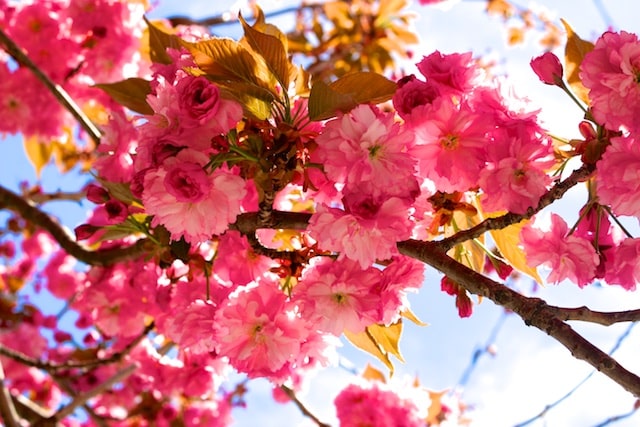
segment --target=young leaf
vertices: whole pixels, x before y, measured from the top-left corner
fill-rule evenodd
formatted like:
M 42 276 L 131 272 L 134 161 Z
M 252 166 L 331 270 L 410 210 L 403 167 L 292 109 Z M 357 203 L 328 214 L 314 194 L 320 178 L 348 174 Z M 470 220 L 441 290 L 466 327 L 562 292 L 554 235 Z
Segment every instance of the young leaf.
M 193 56 L 196 63 L 201 70 L 206 73 L 208 77 L 214 81 L 222 84 L 232 82 L 246 82 L 261 87 L 269 89 L 269 85 L 265 82 L 269 80 L 269 76 L 265 75 L 264 70 L 259 66 L 258 61 L 250 51 L 234 40 L 226 38 L 214 38 L 194 43 L 184 43 Z
M 129 78 L 115 83 L 99 84 L 93 85 L 104 91 L 115 101 L 121 105 L 137 113 L 148 115 L 152 115 L 154 112 L 145 99 L 151 91 L 150 82 L 141 78 Z
M 594 48 L 594 44 L 580 38 L 566 21 L 561 19 L 567 33 L 567 42 L 565 48 L 565 69 L 566 79 L 575 95 L 589 106 L 588 91 L 581 82 L 579 75 L 579 68 L 584 56 Z
M 328 119 L 335 116 L 339 111 L 346 112 L 355 107 L 357 104 L 352 96 L 348 94 L 342 94 L 333 90 L 329 86 L 319 80 L 312 86 L 309 97 L 308 105 L 309 115 L 310 119 L 316 121 Z
M 248 25 L 244 19 L 240 14 L 239 19 L 243 27 L 246 40 L 253 50 L 264 58 L 266 65 L 285 91 L 289 88 L 289 69 L 290 65 L 285 46 L 279 37 L 260 31 L 254 27 Z M 259 15 L 262 16 L 262 11 L 259 9 Z M 259 17 L 258 22 L 264 20 Z
M 152 61 L 156 63 L 166 64 L 170 64 L 172 61 L 171 57 L 167 54 L 166 49 L 169 48 L 173 48 L 179 50 L 182 45 L 182 41 L 178 36 L 164 32 L 157 26 L 144 17 L 144 19 L 148 26 L 149 38 L 149 54 Z
M 309 111 L 310 119 L 315 121 L 327 119 L 333 117 L 339 112 L 347 112 L 360 104 L 370 103 L 377 104 L 391 99 L 396 89 L 397 85 L 380 74 L 369 72 L 356 72 L 344 76 L 328 85 L 321 82 L 314 83 L 309 98 Z

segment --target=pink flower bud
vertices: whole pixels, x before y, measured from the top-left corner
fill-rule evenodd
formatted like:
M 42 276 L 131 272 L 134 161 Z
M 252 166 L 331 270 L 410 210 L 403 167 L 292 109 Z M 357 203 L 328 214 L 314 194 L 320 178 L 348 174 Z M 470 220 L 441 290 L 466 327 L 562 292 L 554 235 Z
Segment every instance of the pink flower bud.
M 561 86 L 563 73 L 563 68 L 558 57 L 551 52 L 547 52 L 531 60 L 530 65 L 533 70 L 543 83 L 551 85 Z
M 87 199 L 92 202 L 96 204 L 102 204 L 110 200 L 110 197 L 108 193 L 105 189 L 94 184 L 89 184 L 86 188 Z

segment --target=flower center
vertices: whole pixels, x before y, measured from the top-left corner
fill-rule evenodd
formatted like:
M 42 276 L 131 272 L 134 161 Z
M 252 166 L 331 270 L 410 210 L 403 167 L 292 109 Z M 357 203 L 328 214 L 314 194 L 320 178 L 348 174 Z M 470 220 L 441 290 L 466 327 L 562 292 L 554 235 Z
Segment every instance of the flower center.
M 443 148 L 450 151 L 454 150 L 458 147 L 459 143 L 459 139 L 457 136 L 453 135 L 449 135 L 445 136 L 440 139 L 440 143 Z

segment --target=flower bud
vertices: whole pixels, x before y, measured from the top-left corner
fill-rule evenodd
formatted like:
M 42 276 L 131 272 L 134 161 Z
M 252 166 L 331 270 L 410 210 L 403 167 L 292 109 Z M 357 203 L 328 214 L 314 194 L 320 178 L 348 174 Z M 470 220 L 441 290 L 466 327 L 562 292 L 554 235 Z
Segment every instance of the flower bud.
M 563 67 L 558 57 L 551 52 L 547 52 L 531 60 L 530 65 L 533 70 L 543 83 L 550 85 L 562 86 Z

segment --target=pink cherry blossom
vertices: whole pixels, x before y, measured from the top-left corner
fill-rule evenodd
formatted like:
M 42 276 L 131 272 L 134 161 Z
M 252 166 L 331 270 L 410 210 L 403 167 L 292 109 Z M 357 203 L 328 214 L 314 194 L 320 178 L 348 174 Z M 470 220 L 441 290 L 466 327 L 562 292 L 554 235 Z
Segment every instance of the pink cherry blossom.
M 217 254 L 214 264 L 214 272 L 223 280 L 229 281 L 236 286 L 241 286 L 258 279 L 272 268 L 276 267 L 277 263 L 273 260 L 267 257 L 255 253 L 248 244 L 247 239 L 238 232 L 233 230 L 229 230 L 219 238 Z M 239 264 L 244 267 L 238 268 Z
M 245 183 L 243 179 L 227 170 L 220 168 L 209 175 L 202 167 L 208 162 L 207 156 L 192 150 L 183 150 L 175 157 L 167 159 L 159 169 L 147 172 L 144 179 L 143 203 L 148 213 L 154 216 L 152 225 L 163 224 L 171 233 L 172 239 L 178 240 L 183 236 L 189 243 L 197 243 L 208 240 L 214 235 L 223 233 L 229 224 L 234 222 L 240 211 L 241 202 L 246 193 Z
M 594 49 L 585 55 L 580 67 L 580 75 L 582 82 L 589 90 L 589 96 L 592 106 L 592 113 L 597 122 L 614 131 L 621 130 L 635 131 L 639 128 L 640 118 L 640 87 L 637 82 L 640 71 L 640 42 L 635 34 L 622 31 L 620 32 L 606 32 L 596 41 Z
M 438 89 L 441 95 L 446 96 L 452 95 L 458 97 L 464 94 L 468 94 L 480 83 L 481 71 L 474 61 L 471 52 L 461 53 L 444 54 L 436 50 L 416 64 L 418 69 L 430 84 L 434 84 Z
M 558 283 L 564 280 L 568 279 L 582 287 L 589 283 L 594 279 L 599 262 L 599 258 L 590 242 L 575 235 L 568 235 L 569 230 L 565 221 L 558 214 L 552 214 L 549 229 L 542 229 L 537 221 L 535 225 L 529 224 L 521 230 L 521 239 L 526 255 L 528 264 L 532 266 L 545 265 L 552 268 L 547 281 Z
M 345 330 L 357 333 L 363 331 L 365 327 L 380 321 L 379 315 L 380 297 L 373 291 L 380 281 L 380 270 L 370 267 L 364 271 L 359 265 L 353 261 L 347 259 L 342 261 L 324 261 L 317 262 L 305 270 L 300 282 L 295 289 L 296 300 L 303 305 L 303 315 L 308 318 L 321 330 L 339 336 Z
M 345 195 L 343 199 L 345 210 L 321 205 L 310 220 L 308 230 L 311 236 L 318 240 L 318 244 L 321 248 L 338 252 L 338 259 L 347 258 L 358 262 L 363 270 L 369 266 L 378 259 L 382 260 L 389 259 L 398 253 L 396 243 L 410 237 L 412 225 L 409 219 L 409 206 L 406 201 L 395 197 L 385 199 L 361 193 L 353 192 Z
M 636 261 L 640 255 L 640 239 L 636 238 L 627 238 L 620 243 L 621 244 L 608 253 L 613 252 L 613 259 L 607 259 L 608 262 L 605 277 L 606 282 L 610 284 L 620 285 L 625 289 L 633 292 L 640 281 L 640 264 Z
M 426 424 L 421 418 L 415 403 L 410 400 L 402 398 L 392 391 L 384 389 L 375 382 L 366 386 L 352 384 L 343 389 L 334 400 L 339 421 L 341 427 L 357 427 L 361 426 L 376 427 L 421 427 Z
M 555 163 L 550 139 L 542 138 L 538 141 L 530 141 L 519 138 L 512 138 L 505 134 L 501 137 L 497 137 L 488 149 L 488 160 L 487 167 L 481 171 L 479 183 L 485 194 L 482 200 L 483 208 L 488 211 L 508 210 L 515 213 L 522 214 L 526 212 L 528 208 L 537 206 L 539 199 L 546 191 L 552 180 L 545 171 Z
M 597 192 L 601 203 L 610 205 L 614 213 L 618 215 L 631 215 L 636 216 L 640 215 L 640 146 L 633 136 L 627 137 L 617 137 L 611 138 L 611 142 L 602 156 L 601 160 L 597 162 L 598 173 L 596 177 Z
M 217 353 L 228 357 L 230 364 L 239 371 L 246 373 L 251 377 L 263 376 L 268 377 L 282 374 L 281 370 L 287 368 L 291 362 L 296 360 L 301 350 L 301 344 L 308 333 L 304 322 L 295 316 L 292 306 L 287 301 L 287 297 L 273 283 L 263 282 L 256 286 L 243 288 L 224 306 L 219 308 L 216 314 L 215 322 L 217 329 L 215 336 Z
M 465 191 L 477 184 L 478 175 L 484 166 L 486 155 L 485 148 L 487 144 L 486 134 L 492 127 L 492 123 L 487 116 L 478 114 L 471 110 L 467 103 L 456 103 L 449 99 L 440 97 L 434 102 L 433 112 L 428 119 L 415 128 L 416 136 L 416 145 L 410 152 L 418 159 L 420 172 L 426 177 L 433 181 L 438 189 L 444 192 Z
M 324 164 L 324 169 L 328 177 L 335 182 L 345 183 L 347 186 L 360 185 L 364 182 L 368 182 L 380 192 L 408 197 L 411 192 L 418 184 L 413 175 L 415 161 L 407 151 L 413 140 L 413 134 L 395 123 L 393 114 L 382 112 L 375 107 L 361 104 L 349 113 L 327 123 L 316 140 L 318 147 L 314 154 L 316 160 Z

